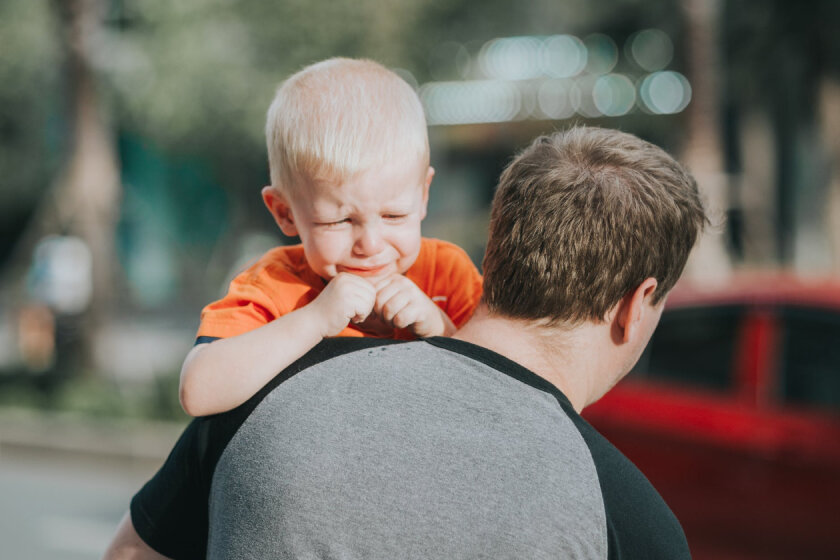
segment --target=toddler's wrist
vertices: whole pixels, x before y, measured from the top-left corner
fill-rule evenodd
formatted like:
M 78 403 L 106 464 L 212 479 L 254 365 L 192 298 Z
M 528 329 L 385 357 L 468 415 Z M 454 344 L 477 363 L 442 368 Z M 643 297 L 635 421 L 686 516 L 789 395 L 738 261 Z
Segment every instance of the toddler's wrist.
M 321 309 L 318 304 L 314 301 L 309 304 L 299 309 L 302 315 L 300 327 L 311 332 L 312 336 L 317 339 L 318 343 L 322 338 L 328 338 L 331 325 L 329 318 Z

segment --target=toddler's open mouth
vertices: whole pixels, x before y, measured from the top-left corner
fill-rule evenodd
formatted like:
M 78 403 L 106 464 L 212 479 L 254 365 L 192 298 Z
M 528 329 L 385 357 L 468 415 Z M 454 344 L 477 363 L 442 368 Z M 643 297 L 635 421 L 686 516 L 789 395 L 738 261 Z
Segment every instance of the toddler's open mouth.
M 376 276 L 381 274 L 387 270 L 389 264 L 378 265 L 380 266 L 368 267 L 353 267 L 345 266 L 341 267 L 340 271 L 345 272 L 364 277 Z

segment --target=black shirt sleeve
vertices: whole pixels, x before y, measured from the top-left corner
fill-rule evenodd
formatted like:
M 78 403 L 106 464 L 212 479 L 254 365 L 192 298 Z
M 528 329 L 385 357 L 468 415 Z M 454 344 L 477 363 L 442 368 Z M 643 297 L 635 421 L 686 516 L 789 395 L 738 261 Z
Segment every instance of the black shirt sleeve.
M 219 337 L 204 336 L 200 336 L 195 339 L 194 346 L 201 344 L 203 344 L 210 343 L 216 340 L 219 340 Z
M 206 557 L 209 485 L 211 473 L 205 469 L 210 463 L 207 459 L 207 440 L 209 424 L 207 418 L 199 418 L 190 423 L 179 439 L 162 467 L 133 498 L 130 505 L 131 518 L 135 529 L 144 542 L 159 553 L 174 559 L 202 558 Z
M 687 541 L 680 523 L 660 495 L 637 467 L 580 416 L 574 414 L 572 418 L 590 449 L 597 471 L 604 501 L 608 531 L 608 559 L 613 560 L 623 560 L 641 558 L 648 560 L 691 560 Z

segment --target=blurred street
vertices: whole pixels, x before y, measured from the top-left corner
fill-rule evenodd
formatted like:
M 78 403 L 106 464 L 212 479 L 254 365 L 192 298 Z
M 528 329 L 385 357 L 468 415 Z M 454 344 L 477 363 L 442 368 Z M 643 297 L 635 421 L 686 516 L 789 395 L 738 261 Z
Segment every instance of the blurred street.
M 3 544 L 2 558 L 36 560 L 81 560 L 101 557 L 129 503 L 130 498 L 157 469 L 180 431 L 180 425 L 153 425 L 142 427 L 108 427 L 60 418 L 20 417 L 3 413 L 0 422 L 0 520 L 0 540 Z
M 34 560 L 61 559 L 87 559 L 101 556 L 110 539 L 131 495 L 137 489 L 143 478 L 140 474 L 117 468 L 104 468 L 93 463 L 85 467 L 80 464 L 69 469 L 57 460 L 30 460 L 4 459 L 0 463 L 0 492 L 5 497 L 0 504 L 0 537 L 4 544 L 4 556 L 8 558 L 26 558 Z

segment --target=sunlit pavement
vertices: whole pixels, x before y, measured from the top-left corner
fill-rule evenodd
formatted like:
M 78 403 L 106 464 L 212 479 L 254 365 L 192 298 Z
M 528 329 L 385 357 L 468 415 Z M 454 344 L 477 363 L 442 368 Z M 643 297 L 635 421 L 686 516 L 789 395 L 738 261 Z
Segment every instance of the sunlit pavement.
M 102 426 L 86 421 L 74 421 L 64 418 L 22 417 L 0 413 L 0 539 L 3 559 L 45 560 L 50 559 L 82 560 L 101 557 L 134 492 L 155 472 L 180 431 L 178 425 Z

